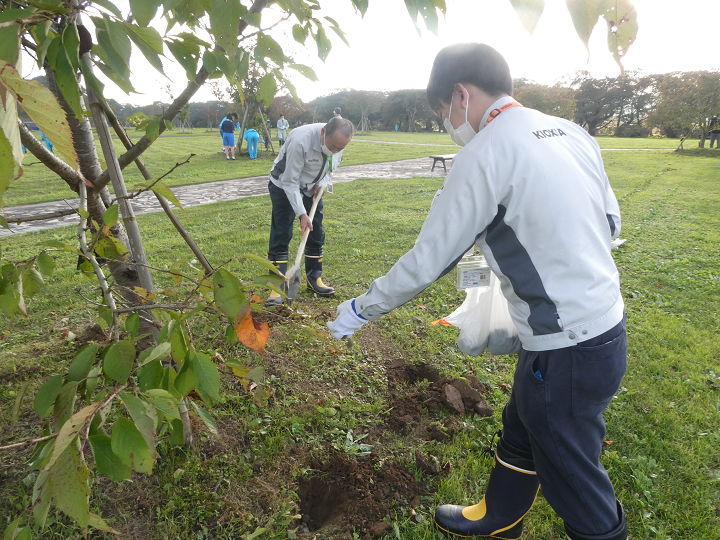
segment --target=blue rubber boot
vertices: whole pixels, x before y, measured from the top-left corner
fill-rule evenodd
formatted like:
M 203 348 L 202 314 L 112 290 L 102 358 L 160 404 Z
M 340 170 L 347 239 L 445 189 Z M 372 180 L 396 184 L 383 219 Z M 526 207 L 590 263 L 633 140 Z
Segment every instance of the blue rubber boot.
M 485 496 L 478 504 L 472 506 L 442 505 L 436 509 L 434 519 L 437 526 L 451 535 L 462 537 L 486 537 L 507 540 L 516 540 L 520 538 L 523 530 L 523 518 L 532 506 L 539 491 L 539 483 L 531 454 L 515 448 L 500 438 L 497 449 Z

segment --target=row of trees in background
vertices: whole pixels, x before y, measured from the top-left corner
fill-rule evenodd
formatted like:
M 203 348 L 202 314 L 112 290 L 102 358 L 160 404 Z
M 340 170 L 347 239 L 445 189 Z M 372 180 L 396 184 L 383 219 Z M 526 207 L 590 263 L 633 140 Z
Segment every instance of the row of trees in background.
M 720 114 L 720 71 L 696 71 L 653 75 L 629 72 L 617 77 L 593 78 L 582 73 L 552 86 L 544 85 L 525 79 L 515 79 L 515 97 L 523 105 L 576 122 L 593 135 L 607 134 L 628 137 L 644 137 L 654 134 L 676 137 L 687 135 L 702 136 L 707 130 L 707 120 L 715 114 Z M 373 129 L 392 131 L 397 124 L 400 131 L 412 132 L 442 129 L 440 120 L 428 106 L 425 91 L 412 89 L 387 92 L 352 90 L 340 90 L 305 103 L 297 103 L 291 95 L 279 95 L 264 110 L 274 125 L 282 113 L 292 126 L 330 120 L 334 108 L 341 107 L 343 116 L 349 119 L 362 131 Z M 216 128 L 225 114 L 230 110 L 242 110 L 238 97 L 218 89 L 218 100 L 191 104 L 186 119 L 195 127 Z M 120 119 L 125 119 L 140 111 L 150 117 L 160 117 L 167 106 L 159 101 L 149 105 L 137 107 L 110 100 L 110 105 Z M 245 86 L 245 97 L 252 96 L 251 85 Z

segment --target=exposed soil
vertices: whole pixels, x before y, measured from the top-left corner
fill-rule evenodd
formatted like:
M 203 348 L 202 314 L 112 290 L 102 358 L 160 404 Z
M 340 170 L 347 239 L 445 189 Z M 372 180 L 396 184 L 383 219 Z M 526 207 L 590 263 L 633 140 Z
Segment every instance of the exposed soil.
M 385 462 L 377 471 L 375 460 L 371 457 L 355 459 L 344 454 L 335 454 L 323 462 L 314 462 L 312 467 L 318 471 L 313 476 L 299 480 L 300 509 L 302 514 L 301 529 L 306 528 L 311 532 L 328 527 L 348 531 L 363 531 L 367 537 L 376 537 L 378 531 L 387 532 L 379 522 L 397 506 L 419 506 L 420 496 L 429 493 L 425 487 L 414 480 L 405 467 Z

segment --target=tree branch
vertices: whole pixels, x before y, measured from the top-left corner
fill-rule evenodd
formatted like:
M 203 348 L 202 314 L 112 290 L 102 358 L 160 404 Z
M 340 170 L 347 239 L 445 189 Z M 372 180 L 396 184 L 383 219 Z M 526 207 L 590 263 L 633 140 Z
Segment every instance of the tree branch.
M 18 121 L 20 133 L 21 141 L 33 155 L 47 167 L 67 182 L 72 189 L 77 193 L 78 187 L 82 180 L 79 174 L 67 164 L 54 154 L 47 149 L 42 142 L 32 135 L 22 121 Z
M 172 173 L 174 170 L 183 165 L 189 163 L 191 158 L 197 154 L 191 153 L 189 157 L 185 161 L 181 162 L 177 162 L 172 168 L 157 179 L 152 181 L 152 182 L 148 187 L 141 189 L 136 192 L 130 194 L 125 197 L 117 197 L 111 201 L 111 204 L 121 199 L 129 200 L 135 198 L 139 196 L 143 193 L 148 191 L 152 191 L 152 187 L 159 182 L 165 177 Z
M 0 451 L 8 450 L 41 442 L 55 438 L 59 435 L 59 432 L 54 434 L 34 439 L 28 439 L 22 442 L 12 444 L 0 447 Z
M 196 75 L 194 80 L 189 82 L 187 87 L 173 102 L 163 115 L 160 122 L 158 136 L 166 130 L 165 121 L 172 121 L 199 89 L 207 80 L 210 74 L 203 65 Z M 143 153 L 151 145 L 154 140 L 149 139 L 147 136 L 143 136 L 132 148 L 118 158 L 118 162 L 121 170 L 131 163 Z M 99 191 L 106 186 L 110 181 L 109 171 L 105 170 L 97 179 L 94 183 L 94 191 Z M 256 0 L 248 11 L 254 13 L 259 13 L 267 7 L 268 0 Z M 238 35 L 241 35 L 248 25 L 247 21 L 241 20 L 238 27 Z

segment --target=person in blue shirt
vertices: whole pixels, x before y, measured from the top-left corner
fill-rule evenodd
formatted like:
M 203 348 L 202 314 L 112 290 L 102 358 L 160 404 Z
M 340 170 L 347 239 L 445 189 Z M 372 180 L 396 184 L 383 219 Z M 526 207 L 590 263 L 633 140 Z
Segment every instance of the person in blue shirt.
M 254 129 L 251 128 L 245 131 L 244 138 L 247 141 L 250 159 L 256 159 L 259 139 L 259 133 Z
M 46 137 L 42 131 L 39 132 L 41 138 L 45 144 L 45 145 L 50 152 L 53 152 L 53 145 L 51 141 Z
M 228 160 L 230 159 L 230 153 L 232 156 L 232 160 L 235 160 L 235 136 L 234 138 L 235 125 L 233 119 L 235 113 L 228 113 L 225 119 L 220 126 L 220 130 L 222 134 L 223 142 L 223 150 Z

